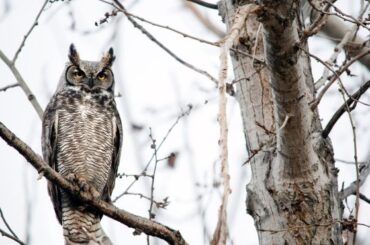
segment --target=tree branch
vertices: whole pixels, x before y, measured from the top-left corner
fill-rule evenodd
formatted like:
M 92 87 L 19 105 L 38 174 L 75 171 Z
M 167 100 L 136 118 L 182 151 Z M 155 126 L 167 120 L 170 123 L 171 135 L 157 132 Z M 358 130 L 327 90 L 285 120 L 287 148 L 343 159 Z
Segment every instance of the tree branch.
M 360 164 L 359 169 L 360 174 L 359 179 L 352 182 L 348 187 L 343 190 L 339 192 L 339 196 L 340 200 L 343 200 L 349 196 L 356 193 L 357 187 L 357 181 L 359 182 L 359 186 L 361 186 L 363 184 L 370 173 L 370 162 L 368 159 L 368 161 L 362 164 Z
M 319 11 L 319 9 L 312 8 L 312 4 L 310 7 L 309 1 L 305 0 L 305 4 L 309 6 L 307 9 L 307 13 L 305 13 L 305 16 L 309 16 L 311 11 L 312 11 L 311 15 L 313 19 L 317 19 L 320 16 L 326 16 L 327 18 L 325 23 L 320 30 L 325 36 L 329 38 L 329 40 L 337 44 L 341 41 L 347 32 L 351 29 L 351 25 L 357 25 L 355 24 L 347 25 L 344 19 L 338 16 L 325 14 L 325 12 L 328 12 L 328 8 L 323 8 L 322 12 Z M 355 38 L 346 44 L 345 49 L 351 49 L 356 48 L 356 52 L 361 52 L 365 49 L 368 49 L 368 46 L 365 46 L 366 41 L 357 34 Z M 370 70 L 370 56 L 365 56 L 358 61 L 360 62 Z M 326 7 L 327 6 L 332 6 L 327 3 Z
M 160 42 L 150 33 L 142 26 L 131 17 L 127 12 L 124 6 L 117 0 L 112 1 L 116 4 L 112 4 L 118 11 L 122 12 L 133 25 L 134 27 L 138 29 L 152 41 L 155 43 L 167 53 L 171 56 L 176 60 L 185 66 L 193 70 L 198 73 L 202 74 L 208 78 L 216 84 L 218 83 L 217 79 L 215 78 L 210 74 L 208 72 L 198 68 L 191 64 L 185 61 L 172 52 L 172 51 Z
M 216 4 L 212 4 L 204 1 L 198 0 L 188 0 L 186 1 L 192 2 L 201 6 L 212 9 L 216 9 L 216 10 L 218 9 L 218 5 Z
M 7 237 L 16 242 L 19 244 L 23 245 L 27 245 L 25 243 L 21 241 L 16 237 L 8 233 L 1 229 L 0 230 L 0 234 L 3 236 Z
M 360 193 L 359 195 L 360 199 L 366 202 L 366 203 L 370 204 L 370 199 L 366 196 L 364 194 Z
M 4 92 L 8 89 L 13 88 L 19 86 L 19 84 L 17 83 L 13 83 L 15 84 L 12 84 L 5 86 L 1 88 L 0 87 L 0 92 Z
M 337 110 L 328 123 L 325 128 L 322 132 L 322 136 L 323 138 L 327 138 L 327 137 L 336 123 L 339 119 L 344 113 L 347 109 L 345 108 L 349 107 L 350 111 L 351 111 L 356 108 L 357 104 L 357 102 L 362 95 L 367 91 L 370 86 L 370 80 L 369 80 L 358 89 L 354 94 L 349 97 L 341 107 Z M 354 104 L 352 103 L 355 102 Z
M 40 118 L 41 119 L 43 115 L 43 111 L 39 103 L 34 95 L 30 89 L 27 84 L 22 77 L 12 61 L 10 61 L 6 55 L 0 50 L 0 59 L 4 61 L 4 62 L 8 67 L 11 71 L 24 92 L 36 111 Z
M 34 152 L 31 148 L 22 141 L 8 129 L 7 129 L 5 125 L 0 122 L 0 135 L 7 143 L 18 151 L 40 174 L 44 176 L 50 181 L 62 188 L 66 190 L 72 195 L 89 205 L 99 210 L 103 214 L 129 227 L 145 233 L 148 235 L 154 236 L 162 239 L 168 242 L 168 244 L 181 245 L 186 245 L 187 243 L 182 237 L 179 231 L 176 231 L 168 227 L 154 221 L 151 221 L 147 219 L 130 213 L 102 200 L 92 198 L 88 193 L 80 192 L 79 188 L 66 180 L 43 161 L 41 157 Z
M 14 237 L 18 239 L 18 237 L 12 229 L 5 218 L 1 208 L 0 209 L 0 216 L 8 230 L 9 230 Z
M 50 0 L 45 0 L 35 19 L 31 27 L 26 34 L 25 34 L 23 39 L 12 60 L 12 64 L 14 65 L 21 51 L 24 46 L 27 39 L 33 30 L 38 24 L 38 20 L 40 17 L 42 13 L 42 12 L 46 6 L 49 1 Z

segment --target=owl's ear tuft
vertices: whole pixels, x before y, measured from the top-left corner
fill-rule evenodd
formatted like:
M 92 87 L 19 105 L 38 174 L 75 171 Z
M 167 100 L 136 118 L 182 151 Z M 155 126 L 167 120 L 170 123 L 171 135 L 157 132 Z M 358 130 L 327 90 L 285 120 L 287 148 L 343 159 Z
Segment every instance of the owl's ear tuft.
M 69 50 L 69 54 L 68 57 L 71 63 L 77 66 L 79 65 L 80 61 L 79 55 L 73 43 L 70 46 Z
M 103 56 L 101 61 L 104 68 L 105 67 L 111 67 L 116 57 L 114 56 L 114 52 L 112 46 L 107 53 Z

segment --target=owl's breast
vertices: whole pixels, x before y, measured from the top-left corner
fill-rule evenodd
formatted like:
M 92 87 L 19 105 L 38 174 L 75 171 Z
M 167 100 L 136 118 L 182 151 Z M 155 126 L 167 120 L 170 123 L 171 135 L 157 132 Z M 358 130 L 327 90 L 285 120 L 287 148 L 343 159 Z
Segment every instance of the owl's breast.
M 58 116 L 57 135 L 57 154 L 58 168 L 60 173 L 65 176 L 71 173 L 74 173 L 87 179 L 101 193 L 107 181 L 112 163 L 114 139 L 114 114 L 112 109 L 108 103 L 103 103 L 96 98 L 89 96 L 76 96 L 72 98 L 68 96 L 61 100 L 64 105 L 59 107 L 56 112 Z

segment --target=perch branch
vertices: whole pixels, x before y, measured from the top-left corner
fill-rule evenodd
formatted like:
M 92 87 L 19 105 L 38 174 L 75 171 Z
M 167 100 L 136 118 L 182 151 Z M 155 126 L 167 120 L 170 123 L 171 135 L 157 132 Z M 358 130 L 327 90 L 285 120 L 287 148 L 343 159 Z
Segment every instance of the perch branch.
M 103 214 L 129 227 L 145 233 L 149 235 L 157 237 L 167 241 L 168 244 L 181 245 L 187 244 L 179 232 L 161 224 L 130 213 L 111 204 L 101 200 L 92 198 L 88 193 L 80 192 L 79 188 L 68 181 L 43 161 L 41 157 L 34 152 L 31 148 L 22 141 L 8 129 L 7 129 L 5 125 L 0 122 L 0 135 L 8 144 L 14 148 L 40 173 L 53 183 L 68 191 L 70 194 L 98 210 Z

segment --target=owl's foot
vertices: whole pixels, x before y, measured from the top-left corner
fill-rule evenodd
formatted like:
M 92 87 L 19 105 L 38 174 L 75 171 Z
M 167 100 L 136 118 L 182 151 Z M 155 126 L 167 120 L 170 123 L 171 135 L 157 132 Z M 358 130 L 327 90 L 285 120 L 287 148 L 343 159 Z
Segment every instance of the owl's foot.
M 89 184 L 85 178 L 72 173 L 68 175 L 67 175 L 66 179 L 72 183 L 76 185 L 80 188 L 80 191 L 90 194 L 93 199 L 96 199 L 100 197 L 100 193 L 91 185 Z

